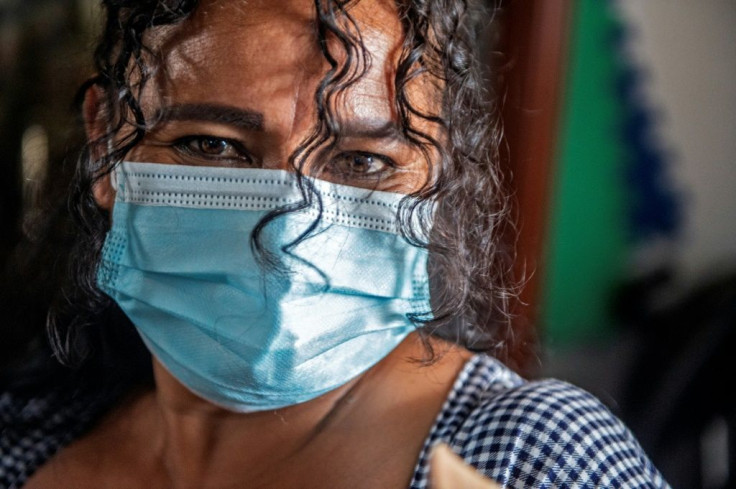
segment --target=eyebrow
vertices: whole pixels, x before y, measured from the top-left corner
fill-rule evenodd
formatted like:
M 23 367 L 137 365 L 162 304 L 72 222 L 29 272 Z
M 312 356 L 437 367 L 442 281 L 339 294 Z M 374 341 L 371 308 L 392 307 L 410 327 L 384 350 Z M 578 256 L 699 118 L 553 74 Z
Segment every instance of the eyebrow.
M 156 120 L 160 122 L 175 121 L 203 121 L 231 125 L 245 130 L 258 131 L 264 131 L 263 114 L 259 112 L 226 105 L 210 104 L 178 104 L 164 107 L 158 111 Z
M 342 124 L 339 130 L 342 137 L 364 138 L 371 139 L 404 139 L 403 134 L 395 121 L 379 118 L 359 118 L 357 119 L 351 119 Z

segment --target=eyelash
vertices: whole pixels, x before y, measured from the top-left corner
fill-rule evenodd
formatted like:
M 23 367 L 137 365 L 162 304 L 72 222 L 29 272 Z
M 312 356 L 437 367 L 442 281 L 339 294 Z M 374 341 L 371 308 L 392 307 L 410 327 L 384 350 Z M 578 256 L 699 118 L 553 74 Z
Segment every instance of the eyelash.
M 247 163 L 249 165 L 253 165 L 253 159 L 239 141 L 227 138 L 205 135 L 194 135 L 182 137 L 173 142 L 172 146 L 179 151 L 187 155 L 204 159 L 218 161 L 236 160 Z M 209 154 L 200 146 L 207 141 L 217 144 L 225 144 L 231 147 L 237 154 L 236 156 L 221 156 L 217 154 Z M 198 148 L 193 148 L 189 146 L 195 142 Z
M 397 166 L 394 160 L 387 156 L 366 151 L 344 151 L 331 158 L 330 159 L 330 171 L 338 174 L 349 175 L 355 178 L 363 178 L 367 179 L 379 177 L 384 173 L 385 169 L 395 169 Z M 340 157 L 345 158 L 354 158 L 358 157 L 371 158 L 376 160 L 383 164 L 385 167 L 378 170 L 368 171 L 354 171 L 354 168 L 345 169 L 335 168 L 335 163 Z
M 232 139 L 207 135 L 189 135 L 175 140 L 171 145 L 177 150 L 189 156 L 212 161 L 233 161 L 244 162 L 249 166 L 254 166 L 254 160 L 249 154 L 241 142 Z M 327 167 L 328 172 L 346 177 L 361 179 L 374 179 L 379 178 L 384 174 L 386 169 L 393 170 L 398 166 L 393 159 L 387 156 L 367 151 L 356 150 L 341 152 L 334 156 L 330 157 Z M 373 169 L 367 171 L 357 170 L 353 167 L 345 167 L 341 168 L 338 166 L 340 158 L 351 159 L 363 158 L 375 160 L 383 166 L 377 170 Z M 214 143 L 213 146 L 226 144 L 238 154 L 234 156 L 222 156 L 215 153 L 208 153 L 202 148 L 202 144 L 207 142 Z M 196 148 L 190 146 L 195 142 Z

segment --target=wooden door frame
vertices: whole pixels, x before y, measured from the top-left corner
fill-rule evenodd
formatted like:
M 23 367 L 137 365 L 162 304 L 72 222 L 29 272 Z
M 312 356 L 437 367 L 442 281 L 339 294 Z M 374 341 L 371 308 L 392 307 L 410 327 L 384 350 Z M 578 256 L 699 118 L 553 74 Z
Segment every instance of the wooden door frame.
M 508 354 L 508 363 L 522 374 L 532 376 L 538 372 L 538 325 L 541 282 L 545 273 L 544 253 L 550 215 L 558 138 L 566 77 L 570 30 L 574 3 L 570 0 L 507 0 L 500 3 L 497 22 L 501 30 L 498 40 L 505 66 L 501 66 L 500 86 L 494 90 L 502 96 L 503 103 L 501 109 L 505 138 L 505 149 L 502 167 L 507 176 L 512 205 L 512 214 L 516 222 L 516 260 L 514 266 L 516 277 L 525 284 L 520 293 L 520 303 L 514 312 L 513 335 Z

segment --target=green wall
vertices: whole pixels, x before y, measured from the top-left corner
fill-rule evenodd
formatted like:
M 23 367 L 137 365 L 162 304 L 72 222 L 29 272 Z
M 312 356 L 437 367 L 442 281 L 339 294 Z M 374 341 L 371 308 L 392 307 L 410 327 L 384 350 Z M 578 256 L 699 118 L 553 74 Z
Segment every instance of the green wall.
M 616 92 L 617 64 L 613 39 L 616 23 L 610 12 L 610 3 L 594 0 L 580 0 L 575 3 L 576 8 L 571 33 L 566 89 L 563 105 L 548 234 L 546 262 L 542 286 L 541 320 L 542 333 L 548 344 L 563 345 L 604 336 L 613 329 L 609 311 L 609 302 L 613 288 L 622 275 L 625 255 L 624 190 L 623 182 L 625 155 L 621 140 L 622 111 Z

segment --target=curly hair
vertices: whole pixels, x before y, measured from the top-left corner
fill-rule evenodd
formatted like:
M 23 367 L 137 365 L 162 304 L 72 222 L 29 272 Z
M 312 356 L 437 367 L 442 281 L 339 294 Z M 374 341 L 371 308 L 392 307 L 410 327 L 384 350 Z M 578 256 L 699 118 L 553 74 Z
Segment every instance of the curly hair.
M 395 0 L 404 35 L 395 74 L 393 103 L 403 137 L 424 154 L 430 177 L 426 184 L 405 199 L 397 216 L 404 238 L 429 250 L 432 314 L 414 319 L 428 349 L 427 362 L 435 356 L 428 338 L 438 335 L 474 351 L 502 351 L 509 332 L 509 306 L 515 295 L 510 280 L 511 253 L 501 245 L 507 210 L 498 164 L 501 130 L 496 107 L 487 100 L 476 51 L 478 32 L 485 18 L 483 9 L 470 0 Z M 108 131 L 87 144 L 78 161 L 71 192 L 71 208 L 79 233 L 70 258 L 70 281 L 56 300 L 46 327 L 56 356 L 67 364 L 90 365 L 105 351 L 104 363 L 115 366 L 130 360 L 133 349 L 140 358 L 145 350 L 126 331 L 133 329 L 113 302 L 96 287 L 96 272 L 110 217 L 94 203 L 93 187 L 142 140 L 150 126 L 139 103 L 142 91 L 161 66 L 161 53 L 145 43 L 146 33 L 161 26 L 175 26 L 191 16 L 198 7 L 197 0 L 103 0 L 106 11 L 105 28 L 94 56 L 97 74 L 80 88 L 80 97 L 93 86 L 102 92 Z M 317 118 L 311 133 L 290 156 L 289 163 L 297 174 L 306 203 L 320 198 L 301 173 L 308 157 L 338 144 L 338 123 L 334 99 L 364 74 L 371 60 L 349 9 L 359 0 L 314 0 L 316 30 L 322 55 L 330 66 L 313 95 Z M 411 102 L 407 88 L 420 77 L 431 80 L 440 98 L 437 113 L 427 112 Z M 433 223 L 423 220 L 419 231 L 409 224 L 428 204 L 436 207 Z M 99 345 L 110 343 L 110 334 L 125 337 L 129 350 Z M 424 120 L 438 129 L 434 136 L 417 128 L 416 120 Z M 261 228 L 292 208 L 274 211 L 261 222 Z M 259 248 L 257 228 L 253 238 L 255 247 Z M 134 371 L 129 378 L 141 379 Z

